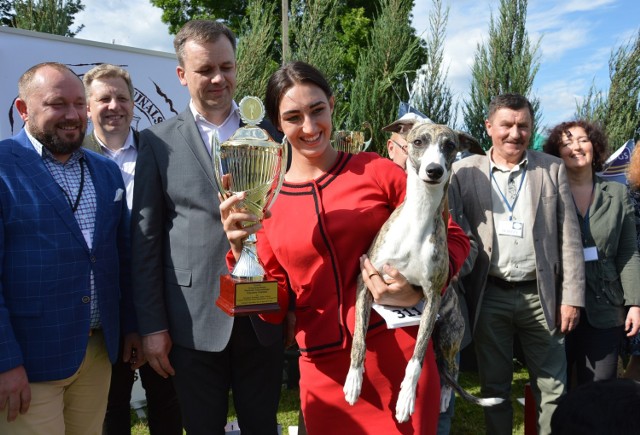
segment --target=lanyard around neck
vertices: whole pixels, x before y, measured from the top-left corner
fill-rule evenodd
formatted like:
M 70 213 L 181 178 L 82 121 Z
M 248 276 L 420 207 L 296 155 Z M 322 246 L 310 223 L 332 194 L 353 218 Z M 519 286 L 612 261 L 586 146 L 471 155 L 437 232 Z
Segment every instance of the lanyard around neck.
M 81 171 L 80 184 L 78 191 L 78 193 L 76 197 L 75 202 L 72 203 L 71 199 L 69 195 L 64 188 L 60 187 L 68 202 L 74 214 L 77 210 L 82 196 L 84 186 L 85 178 L 85 168 L 83 163 L 83 159 L 81 159 L 77 162 L 80 164 Z
M 515 195 L 513 202 L 510 204 L 506 197 L 502 191 L 494 175 L 494 171 L 491 171 L 491 177 L 494 182 L 501 197 L 509 212 L 509 220 L 512 220 L 513 216 L 513 210 L 522 188 L 526 174 L 526 167 L 523 167 L 521 181 L 518 189 Z

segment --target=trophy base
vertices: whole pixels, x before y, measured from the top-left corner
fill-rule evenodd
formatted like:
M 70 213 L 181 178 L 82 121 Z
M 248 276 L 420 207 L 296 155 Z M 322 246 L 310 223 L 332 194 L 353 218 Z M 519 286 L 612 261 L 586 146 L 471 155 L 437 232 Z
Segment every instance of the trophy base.
M 220 295 L 215 304 L 231 317 L 272 312 L 276 312 L 280 310 L 277 300 L 277 281 L 244 281 L 232 278 L 230 275 L 224 275 L 220 277 Z

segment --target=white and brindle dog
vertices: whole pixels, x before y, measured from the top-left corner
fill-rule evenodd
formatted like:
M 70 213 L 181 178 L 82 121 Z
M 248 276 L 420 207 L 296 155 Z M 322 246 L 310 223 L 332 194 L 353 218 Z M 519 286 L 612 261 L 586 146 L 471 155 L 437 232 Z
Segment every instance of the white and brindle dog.
M 443 217 L 452 165 L 458 152 L 470 149 L 481 150 L 476 140 L 470 136 L 430 122 L 397 121 L 384 129 L 406 135 L 408 146 L 406 199 L 392 214 L 380 230 L 367 254 L 377 271 L 386 263 L 398 269 L 411 284 L 422 288 L 424 305 L 413 355 L 407 365 L 396 407 L 396 420 L 401 423 L 407 421 L 414 410 L 416 389 L 429 339 L 434 331 L 434 327 L 441 304 L 441 292 L 448 278 L 449 264 L 447 241 L 447 224 Z M 440 359 L 439 369 L 447 383 L 466 399 L 484 406 L 490 406 L 497 403 L 502 399 L 478 399 L 467 393 L 456 383 L 457 367 L 455 357 L 460 345 L 464 326 L 456 300 L 448 294 L 445 318 L 451 319 L 439 327 L 440 340 L 436 344 L 443 346 L 435 352 Z M 361 391 L 364 368 L 365 348 L 365 337 L 369 322 L 373 298 L 360 276 L 358 284 L 356 307 L 356 320 L 351 355 L 351 363 L 344 387 L 345 399 L 352 405 L 357 401 Z M 454 293 L 452 288 L 448 293 Z

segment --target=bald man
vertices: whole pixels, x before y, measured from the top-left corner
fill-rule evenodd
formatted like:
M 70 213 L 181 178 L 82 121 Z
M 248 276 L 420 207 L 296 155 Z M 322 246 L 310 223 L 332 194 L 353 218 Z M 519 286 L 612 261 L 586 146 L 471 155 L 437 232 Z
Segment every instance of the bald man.
M 101 434 L 111 373 L 111 363 L 116 361 L 120 331 L 120 302 L 132 309 L 128 268 L 129 261 L 128 216 L 124 184 L 118 166 L 104 157 L 81 148 L 87 125 L 86 99 L 83 85 L 79 78 L 65 65 L 50 62 L 36 65 L 20 76 L 16 105 L 25 127 L 15 136 L 0 143 L 0 302 L 0 433 L 16 435 L 29 434 L 44 435 Z M 135 331 L 135 318 L 133 312 L 125 314 L 125 332 Z

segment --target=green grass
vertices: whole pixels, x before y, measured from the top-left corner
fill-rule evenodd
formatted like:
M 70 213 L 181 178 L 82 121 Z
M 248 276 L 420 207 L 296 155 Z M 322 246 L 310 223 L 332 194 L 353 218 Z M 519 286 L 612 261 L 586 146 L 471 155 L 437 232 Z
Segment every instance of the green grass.
M 295 390 L 283 388 L 279 405 L 278 416 L 278 422 L 283 428 L 282 435 L 288 435 L 288 426 L 298 426 L 299 400 L 299 390 Z M 149 430 L 145 421 L 139 419 L 133 410 L 131 414 L 132 422 L 132 435 L 149 435 Z M 235 411 L 231 397 L 229 398 L 229 412 L 228 421 L 233 421 L 237 419 Z
M 458 397 L 455 403 L 455 413 L 452 424 L 451 435 L 468 435 L 485 434 L 485 429 L 483 411 L 481 407 L 469 403 Z M 298 422 L 299 396 L 299 391 L 297 390 L 283 388 L 278 413 L 278 421 L 283 427 L 283 435 L 288 435 L 288 426 L 297 426 Z M 525 385 L 528 381 L 528 375 L 527 370 L 516 364 L 514 378 L 512 399 L 514 412 L 514 435 L 524 435 L 524 409 L 516 400 L 520 397 L 524 397 L 524 391 Z M 461 372 L 459 381 L 461 386 L 474 395 L 479 395 L 480 391 L 477 372 Z M 137 419 L 136 415 L 132 411 L 132 435 L 150 435 L 145 422 Z M 230 399 L 230 405 L 229 422 L 236 419 L 234 407 Z
M 455 410 L 450 435 L 472 435 L 485 433 L 484 413 L 482 408 L 465 401 L 459 397 L 456 397 Z M 514 381 L 512 387 L 512 403 L 514 414 L 513 435 L 524 435 L 524 408 L 516 400 L 524 396 L 525 385 L 528 381 L 528 374 L 527 370 L 518 365 L 514 369 Z M 476 372 L 461 372 L 459 379 L 460 385 L 473 395 L 480 396 L 480 389 L 478 375 Z

